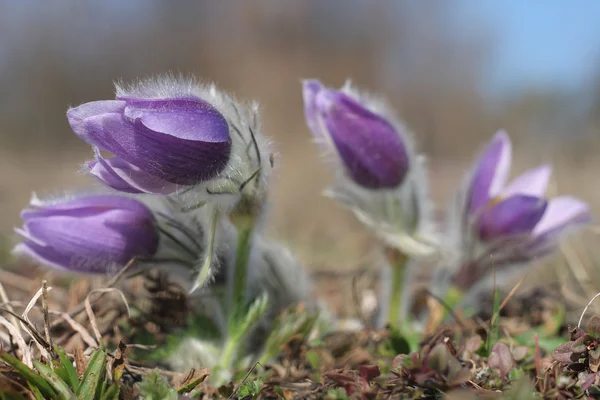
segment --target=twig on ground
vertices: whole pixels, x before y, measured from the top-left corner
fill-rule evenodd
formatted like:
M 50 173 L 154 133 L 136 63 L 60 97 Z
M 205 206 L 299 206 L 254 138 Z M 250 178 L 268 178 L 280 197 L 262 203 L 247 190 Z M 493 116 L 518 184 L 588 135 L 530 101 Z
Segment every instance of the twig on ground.
M 45 336 L 46 340 L 49 345 L 51 354 L 54 356 L 56 356 L 53 345 L 52 339 L 50 334 L 48 309 L 47 294 L 48 290 L 47 281 L 43 279 L 42 284 L 42 310 L 44 321 L 44 328 Z
M 137 259 L 133 258 L 112 278 L 107 283 L 104 289 L 108 289 L 112 288 L 116 284 L 130 267 L 134 264 Z M 76 306 L 72 311 L 68 313 L 70 317 L 74 318 L 75 317 L 85 311 L 86 311 L 86 306 L 85 301 Z M 64 322 L 60 320 L 56 320 L 50 325 L 50 329 L 55 328 Z M 102 292 L 94 301 L 92 305 L 99 301 L 101 299 L 105 292 Z
M 493 315 L 491 321 L 490 320 L 490 325 L 494 323 L 497 317 L 498 319 L 500 312 L 514 295 L 518 289 L 524 281 L 526 277 L 526 275 L 524 275 L 511 290 L 502 302 L 499 307 L 496 314 Z
M 228 398 L 228 400 L 233 398 L 233 397 L 237 392 L 241 386 L 245 383 L 250 375 L 255 369 L 258 365 L 259 365 L 264 368 L 260 362 L 256 362 L 247 373 L 242 381 L 235 386 L 234 389 L 231 394 Z
M 85 309 L 91 324 L 93 332 L 96 336 L 96 340 L 100 346 L 103 346 L 102 336 L 101 335 L 97 325 L 95 316 L 92 309 L 90 298 L 94 293 L 98 293 L 102 294 L 110 292 L 115 292 L 119 294 L 125 305 L 127 310 L 128 316 L 130 315 L 130 309 L 128 303 L 124 294 L 119 289 L 113 288 L 104 288 L 102 289 L 96 289 L 91 291 L 86 298 L 84 303 Z
M 427 289 L 425 289 L 425 293 L 432 298 L 438 302 L 449 314 L 461 327 L 461 328 L 466 329 L 465 325 L 461 319 L 454 311 L 444 300 Z
M 355 274 L 352 279 L 352 295 L 354 306 L 356 310 L 359 319 L 363 325 L 366 330 L 370 330 L 372 327 L 365 315 L 364 315 L 359 296 L 358 292 L 357 283 L 358 278 Z

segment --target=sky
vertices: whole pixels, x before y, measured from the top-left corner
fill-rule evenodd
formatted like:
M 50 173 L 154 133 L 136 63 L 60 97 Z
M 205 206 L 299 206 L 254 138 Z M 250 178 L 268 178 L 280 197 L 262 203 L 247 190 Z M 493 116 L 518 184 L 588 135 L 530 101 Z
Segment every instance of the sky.
M 463 9 L 460 14 L 466 23 L 473 18 L 486 25 L 495 33 L 496 47 L 487 67 L 489 89 L 504 92 L 523 85 L 536 86 L 559 86 L 566 89 L 576 90 L 581 88 L 594 72 L 600 68 L 600 0 L 577 0 L 571 1 L 549 0 L 504 0 L 500 1 L 486 0 L 466 0 L 460 4 Z

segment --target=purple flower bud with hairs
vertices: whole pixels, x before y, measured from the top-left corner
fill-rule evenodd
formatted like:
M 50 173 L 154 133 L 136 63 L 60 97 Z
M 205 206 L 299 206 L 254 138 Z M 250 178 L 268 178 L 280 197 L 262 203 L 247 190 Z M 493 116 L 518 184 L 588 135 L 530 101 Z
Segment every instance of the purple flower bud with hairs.
M 409 159 L 406 146 L 400 134 L 391 122 L 342 90 L 327 89 L 315 80 L 304 81 L 303 92 L 307 124 L 318 141 L 332 147 L 337 153 L 346 173 L 356 184 L 369 189 L 394 189 L 403 183 L 409 167 Z
M 128 197 L 109 195 L 88 195 L 74 198 L 45 203 L 35 199 L 30 203 L 33 208 L 24 210 L 20 215 L 24 223 L 23 229 L 15 229 L 25 240 L 14 248 L 15 254 L 25 256 L 43 265 L 75 272 L 103 274 L 111 274 L 135 257 L 150 257 L 157 251 L 159 239 L 156 221 L 150 210 L 137 200 Z
M 449 235 L 456 239 L 452 246 L 458 248 L 460 254 L 453 280 L 456 285 L 465 291 L 491 272 L 493 266 L 501 273 L 514 271 L 514 267 L 528 263 L 553 251 L 566 234 L 585 226 L 592 220 L 589 205 L 572 196 L 561 196 L 551 199 L 546 199 L 546 192 L 551 176 L 551 166 L 544 165 L 528 170 L 507 184 L 510 169 L 512 148 L 510 139 L 506 132 L 500 130 L 480 155 L 450 214 Z
M 232 144 L 228 123 L 223 114 L 212 104 L 195 91 L 192 84 L 174 80 L 166 84 L 162 82 L 144 82 L 128 88 L 118 87 L 116 99 L 89 102 L 69 110 L 66 115 L 73 130 L 81 139 L 95 147 L 96 160 L 88 165 L 90 172 L 112 188 L 128 193 L 157 193 L 162 194 L 174 192 L 178 186 L 194 185 L 216 178 L 229 163 Z M 115 157 L 105 159 L 99 151 L 111 152 Z
M 336 174 L 336 182 L 327 194 L 352 210 L 359 220 L 366 225 L 388 245 L 412 257 L 431 256 L 436 252 L 436 240 L 431 215 L 431 204 L 428 194 L 427 172 L 424 157 L 416 153 L 412 136 L 386 103 L 364 92 L 360 92 L 348 83 L 339 90 L 324 87 L 318 80 L 306 80 L 303 84 L 303 93 L 306 121 L 316 140 Z
M 376 234 L 395 257 L 389 266 L 393 273 L 392 278 L 382 282 L 381 315 L 388 314 L 387 324 L 396 325 L 402 317 L 403 295 L 411 285 L 412 267 L 407 261 L 413 258 L 424 259 L 437 255 L 437 241 L 435 229 L 431 216 L 431 204 L 428 194 L 427 174 L 424 157 L 416 153 L 412 137 L 406 128 L 396 117 L 393 111 L 383 102 L 355 89 L 348 83 L 339 90 L 326 88 L 317 80 L 307 80 L 302 83 L 306 122 L 336 173 L 335 185 L 326 193 L 353 211 L 358 219 Z M 392 292 L 391 297 L 385 295 Z

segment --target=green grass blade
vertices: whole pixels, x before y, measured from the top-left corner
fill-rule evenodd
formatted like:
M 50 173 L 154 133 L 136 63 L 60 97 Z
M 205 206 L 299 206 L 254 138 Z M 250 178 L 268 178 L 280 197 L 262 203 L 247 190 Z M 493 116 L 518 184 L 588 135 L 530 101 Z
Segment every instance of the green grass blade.
M 0 358 L 7 364 L 19 372 L 28 382 L 32 386 L 38 388 L 42 395 L 46 398 L 53 398 L 56 396 L 56 392 L 50 384 L 40 375 L 16 358 L 5 352 L 0 352 Z
M 491 350 L 494 345 L 499 339 L 499 333 L 500 309 L 500 292 L 498 288 L 494 286 L 493 308 L 492 319 L 492 323 L 488 334 L 487 343 L 487 353 L 488 357 L 491 353 Z
M 44 397 L 41 392 L 39 388 L 35 386 L 30 382 L 28 382 L 28 386 L 35 398 L 35 400 L 44 400 Z
M 53 346 L 55 350 L 58 355 L 62 368 L 65 372 L 68 378 L 67 383 L 69 383 L 71 387 L 74 391 L 79 387 L 80 383 L 77 373 L 71 361 L 68 357 L 63 349 L 57 346 Z
M 88 362 L 88 366 L 83 376 L 80 384 L 76 392 L 77 398 L 84 400 L 93 399 L 99 384 L 104 376 L 105 371 L 106 355 L 103 350 L 95 350 L 93 353 Z
M 118 400 L 119 398 L 120 387 L 116 384 L 113 384 L 103 395 L 100 400 Z
M 23 390 L 26 388 L 19 383 L 15 381 L 4 375 L 0 371 L 0 400 L 31 400 L 31 395 Z
M 41 362 L 34 360 L 33 362 L 35 367 L 46 381 L 55 389 L 58 394 L 58 399 L 70 400 L 74 398 L 74 395 L 69 388 L 66 382 L 60 378 L 60 376 L 47 365 L 41 363 Z

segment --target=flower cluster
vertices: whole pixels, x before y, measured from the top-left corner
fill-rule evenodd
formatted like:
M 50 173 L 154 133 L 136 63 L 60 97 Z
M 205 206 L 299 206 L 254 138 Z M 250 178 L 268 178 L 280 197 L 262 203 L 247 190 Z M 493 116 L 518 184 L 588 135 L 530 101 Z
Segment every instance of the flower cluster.
M 67 118 L 74 133 L 92 147 L 95 158 L 83 167 L 102 184 L 103 191 L 44 201 L 34 198 L 22 215 L 24 226 L 16 231 L 23 239 L 14 252 L 49 267 L 76 272 L 114 274 L 129 263 L 136 267 L 161 266 L 173 273 L 183 271 L 182 282 L 192 292 L 202 288 L 200 303 L 219 330 L 218 340 L 187 336 L 178 349 L 189 357 L 174 353 L 171 362 L 183 367 L 196 360 L 221 367 L 227 376 L 248 351 L 261 361 L 291 335 L 316 326 L 313 317 L 292 315 L 277 321 L 279 312 L 302 301 L 314 310 L 319 303 L 311 298 L 309 281 L 301 265 L 285 247 L 264 238 L 260 232 L 268 195 L 267 184 L 275 162 L 267 139 L 262 135 L 257 104 L 243 103 L 209 85 L 169 76 L 118 86 L 115 99 L 89 102 L 68 110 Z M 563 237 L 592 221 L 589 206 L 572 196 L 545 197 L 552 170 L 546 165 L 527 171 L 506 185 L 511 161 L 511 143 L 507 134 L 500 130 L 473 165 L 449 210 L 444 227 L 432 219 L 433 206 L 429 197 L 425 157 L 417 152 L 413 136 L 385 103 L 347 84 L 339 90 L 328 88 L 313 79 L 302 83 L 306 122 L 335 174 L 335 183 L 327 193 L 347 207 L 380 239 L 387 264 L 384 268 L 378 322 L 397 324 L 405 318 L 414 267 L 424 260 L 443 260 L 433 282 L 441 297 L 453 286 L 466 296 L 484 286 L 492 271 L 510 272 L 554 251 Z M 461 380 L 462 366 L 451 365 L 452 382 Z M 457 257 L 446 257 L 448 250 Z
M 416 153 L 412 137 L 384 103 L 357 91 L 348 84 L 339 90 L 326 88 L 316 80 L 304 81 L 304 100 L 307 125 L 337 174 L 334 186 L 329 193 L 354 212 L 356 216 L 382 239 L 392 272 L 382 273 L 383 297 L 380 302 L 380 313 L 386 310 L 389 316 L 378 321 L 397 323 L 407 309 L 402 293 L 410 289 L 410 266 L 434 254 L 443 263 L 434 276 L 434 290 L 442 297 L 451 286 L 459 289 L 465 296 L 474 294 L 488 283 L 493 267 L 500 272 L 518 271 L 518 266 L 526 265 L 553 251 L 565 235 L 591 222 L 589 205 L 569 195 L 547 200 L 545 195 L 552 169 L 546 165 L 528 171 L 506 185 L 511 161 L 511 144 L 507 133 L 500 131 L 478 159 L 456 196 L 447 215 L 445 228 L 437 228 L 431 213 L 432 207 L 428 195 L 424 158 Z
M 246 360 L 245 345 L 250 342 L 255 344 L 254 352 L 264 346 L 268 335 L 256 336 L 257 327 L 268 330 L 280 310 L 302 302 L 312 303 L 306 274 L 295 258 L 279 245 L 263 239 L 259 231 L 267 199 L 267 183 L 274 161 L 267 139 L 261 134 L 257 103 L 243 103 L 209 85 L 200 84 L 194 80 L 168 76 L 139 81 L 131 86 L 117 85 L 116 99 L 89 102 L 68 110 L 67 117 L 74 134 L 92 146 L 95 159 L 84 164 L 84 169 L 104 186 L 100 191 L 69 196 L 49 201 L 32 200 L 31 208 L 22 212 L 24 227 L 16 230 L 25 240 L 16 246 L 14 253 L 42 265 L 73 272 L 113 275 L 127 265 L 137 268 L 161 267 L 170 272 L 172 277 L 192 292 L 202 289 L 196 301 L 220 328 L 220 339 L 215 347 L 217 364 L 228 371 L 240 360 Z

